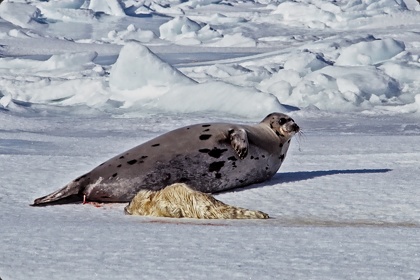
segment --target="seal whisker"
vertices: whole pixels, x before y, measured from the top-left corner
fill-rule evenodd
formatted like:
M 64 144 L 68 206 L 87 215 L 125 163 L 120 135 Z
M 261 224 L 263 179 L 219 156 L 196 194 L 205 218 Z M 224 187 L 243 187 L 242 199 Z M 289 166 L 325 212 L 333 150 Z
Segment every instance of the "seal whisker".
M 301 146 L 302 142 L 306 140 L 306 136 L 303 130 L 301 128 L 297 134 L 296 141 L 298 145 L 298 149 L 301 153 L 302 151 Z

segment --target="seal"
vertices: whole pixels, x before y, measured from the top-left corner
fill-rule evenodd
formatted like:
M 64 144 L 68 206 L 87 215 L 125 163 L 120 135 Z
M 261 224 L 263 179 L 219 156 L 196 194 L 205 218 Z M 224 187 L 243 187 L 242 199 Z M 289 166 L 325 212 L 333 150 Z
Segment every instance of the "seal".
M 158 191 L 145 190 L 141 190 L 125 208 L 125 213 L 131 215 L 178 218 L 214 219 L 267 219 L 270 217 L 266 213 L 228 205 L 216 199 L 211 195 L 193 190 L 189 186 L 184 183 L 175 183 L 164 188 Z
M 72 181 L 61 189 L 34 201 L 33 206 L 77 201 L 108 202 L 129 202 L 139 191 L 144 189 L 156 191 L 174 183 L 186 183 L 195 190 L 206 193 L 215 193 L 266 181 L 276 173 L 285 159 L 291 139 L 300 129 L 293 119 L 282 113 L 271 113 L 259 123 L 254 125 L 246 125 L 226 123 L 207 123 L 197 124 L 176 129 L 144 143 L 112 158 L 85 174 Z

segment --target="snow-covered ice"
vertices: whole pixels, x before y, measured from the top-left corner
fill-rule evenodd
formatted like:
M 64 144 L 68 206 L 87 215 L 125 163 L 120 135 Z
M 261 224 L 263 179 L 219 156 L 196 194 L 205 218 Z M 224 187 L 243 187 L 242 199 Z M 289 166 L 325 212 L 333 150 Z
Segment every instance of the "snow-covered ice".
M 5 279 L 221 279 L 419 279 L 420 273 L 420 78 L 420 6 L 417 0 L 356 0 L 338 1 L 316 0 L 285 0 L 225 1 L 215 0 L 165 1 L 5 0 L 0 5 L 0 198 L 2 208 L 0 222 L 0 278 Z M 169 130 L 192 123 L 213 121 L 255 123 L 274 110 L 289 113 L 303 129 L 303 135 L 295 137 L 284 166 L 270 181 L 243 189 L 216 195 L 223 202 L 269 213 L 272 219 L 264 221 L 205 221 L 149 218 L 124 216 L 122 204 L 109 204 L 98 207 L 76 204 L 35 208 L 29 206 L 33 199 L 55 190 L 114 155 Z

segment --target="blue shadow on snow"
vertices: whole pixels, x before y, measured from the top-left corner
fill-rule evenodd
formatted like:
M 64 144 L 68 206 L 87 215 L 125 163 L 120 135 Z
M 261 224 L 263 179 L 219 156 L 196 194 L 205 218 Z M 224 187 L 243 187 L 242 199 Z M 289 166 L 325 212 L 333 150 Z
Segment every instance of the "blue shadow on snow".
M 237 192 L 246 190 L 279 184 L 286 183 L 295 182 L 313 179 L 319 177 L 336 175 L 345 174 L 375 174 L 386 173 L 392 171 L 392 169 L 347 169 L 343 170 L 329 170 L 309 171 L 305 171 L 277 173 L 270 179 L 264 182 L 250 185 L 220 192 L 221 193 L 233 191 Z
M 392 171 L 392 169 L 346 169 L 344 170 L 330 170 L 308 171 L 288 172 L 282 173 L 282 172 L 275 174 L 268 182 L 267 180 L 267 185 L 272 185 L 282 183 L 294 182 L 313 179 L 319 177 L 335 175 L 344 174 L 367 174 L 386 173 Z

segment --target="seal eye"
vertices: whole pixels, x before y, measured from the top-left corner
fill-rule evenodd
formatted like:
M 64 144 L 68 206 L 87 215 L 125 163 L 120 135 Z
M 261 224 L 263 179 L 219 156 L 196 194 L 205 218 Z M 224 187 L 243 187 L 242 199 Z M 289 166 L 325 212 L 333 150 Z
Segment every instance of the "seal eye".
M 288 120 L 285 118 L 280 118 L 279 123 L 280 125 L 284 125 Z

